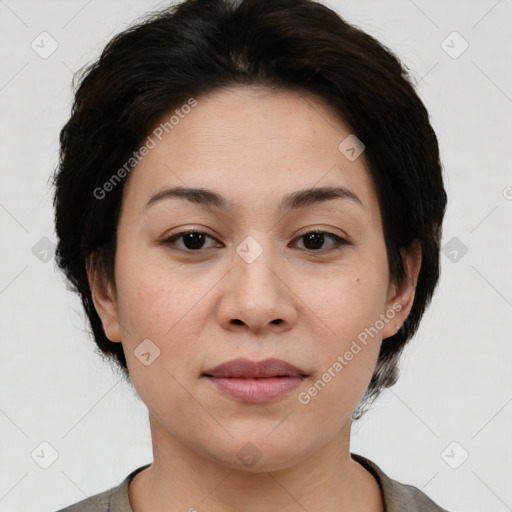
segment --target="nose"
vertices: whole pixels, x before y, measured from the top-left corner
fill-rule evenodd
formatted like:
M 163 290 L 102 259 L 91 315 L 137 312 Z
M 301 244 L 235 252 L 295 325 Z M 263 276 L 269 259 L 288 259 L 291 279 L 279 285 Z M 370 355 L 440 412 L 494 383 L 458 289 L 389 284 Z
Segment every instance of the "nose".
M 244 326 L 251 331 L 260 333 L 267 330 L 273 333 L 291 329 L 296 322 L 298 297 L 293 291 L 293 283 L 290 282 L 291 276 L 290 270 L 286 270 L 284 263 L 278 261 L 278 257 L 269 249 L 265 249 L 254 259 L 245 257 L 243 250 L 233 254 L 231 269 L 221 282 L 221 290 L 220 303 L 217 310 L 218 320 L 222 327 L 228 330 L 240 329 Z

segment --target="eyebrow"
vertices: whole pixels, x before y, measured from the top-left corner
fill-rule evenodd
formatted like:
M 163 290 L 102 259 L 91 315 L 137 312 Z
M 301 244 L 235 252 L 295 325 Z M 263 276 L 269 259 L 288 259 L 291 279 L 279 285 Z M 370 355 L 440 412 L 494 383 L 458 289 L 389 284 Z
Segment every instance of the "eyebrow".
M 335 199 L 346 199 L 364 208 L 363 204 L 357 195 L 348 189 L 343 187 L 330 187 L 325 187 L 309 188 L 296 191 L 285 196 L 282 200 L 280 206 L 280 211 L 286 211 L 300 209 L 316 204 Z M 218 193 L 208 189 L 177 186 L 171 188 L 167 188 L 154 193 L 145 205 L 145 209 L 163 200 L 174 198 L 179 198 L 208 207 L 212 207 L 220 210 L 231 211 L 233 208 L 233 204 Z

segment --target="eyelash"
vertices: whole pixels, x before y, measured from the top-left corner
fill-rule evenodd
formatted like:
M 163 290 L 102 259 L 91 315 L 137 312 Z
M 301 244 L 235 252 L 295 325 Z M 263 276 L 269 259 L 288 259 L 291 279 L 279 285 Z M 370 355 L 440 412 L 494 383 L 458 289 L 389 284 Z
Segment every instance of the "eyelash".
M 175 242 L 178 239 L 186 235 L 195 233 L 204 235 L 215 240 L 215 238 L 202 231 L 196 230 L 187 230 L 175 234 L 162 240 L 160 245 L 173 246 L 172 249 L 191 254 L 198 254 L 204 252 L 214 247 L 203 249 L 193 250 L 176 247 Z M 344 246 L 352 245 L 349 241 L 336 235 L 335 234 L 319 230 L 312 230 L 299 236 L 295 240 L 300 239 L 312 234 L 322 234 L 334 240 L 334 244 L 330 249 L 324 250 L 303 249 L 304 251 L 314 253 L 325 253 L 340 249 Z

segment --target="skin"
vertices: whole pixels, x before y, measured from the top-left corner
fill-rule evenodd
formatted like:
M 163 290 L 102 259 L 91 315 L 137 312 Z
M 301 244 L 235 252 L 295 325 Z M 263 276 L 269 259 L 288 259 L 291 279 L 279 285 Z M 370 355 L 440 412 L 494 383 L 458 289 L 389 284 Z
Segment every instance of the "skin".
M 290 91 L 273 92 L 252 86 L 219 90 L 198 99 L 198 105 L 134 168 L 126 182 L 118 228 L 114 283 L 108 283 L 97 270 L 88 272 L 94 301 L 109 340 L 122 343 L 133 384 L 149 411 L 155 462 L 131 481 L 129 495 L 134 512 L 152 511 L 248 512 L 265 510 L 382 512 L 383 504 L 378 484 L 371 474 L 349 456 L 351 415 L 371 380 L 381 344 L 403 324 L 412 306 L 421 257 L 417 248 L 403 253 L 408 278 L 396 283 L 390 278 L 378 198 L 363 156 L 350 162 L 337 147 L 351 132 L 322 100 Z M 241 403 L 220 393 L 201 374 L 207 369 L 239 356 L 254 360 L 276 357 L 303 369 L 308 376 L 299 388 L 273 402 L 262 404 Z M 399 302 L 403 309 L 305 406 L 298 401 L 298 394 L 311 387 L 363 331 Z M 340 185 L 355 193 L 363 205 L 347 199 L 334 199 L 285 213 L 277 209 L 282 197 L 301 188 Z M 144 207 L 154 193 L 176 185 L 213 189 L 233 203 L 233 210 L 226 212 L 172 197 Z M 192 227 L 207 234 L 200 253 L 179 237 L 173 246 L 159 241 Z M 254 238 L 264 251 L 250 264 L 240 257 L 235 248 L 249 235 Z M 146 367 L 133 352 L 147 338 L 160 349 L 160 355 Z M 329 236 L 315 246 L 302 235 L 314 230 L 335 234 L 351 242 L 337 249 Z M 254 444 L 262 455 L 256 464 L 248 468 L 237 455 L 247 442 Z

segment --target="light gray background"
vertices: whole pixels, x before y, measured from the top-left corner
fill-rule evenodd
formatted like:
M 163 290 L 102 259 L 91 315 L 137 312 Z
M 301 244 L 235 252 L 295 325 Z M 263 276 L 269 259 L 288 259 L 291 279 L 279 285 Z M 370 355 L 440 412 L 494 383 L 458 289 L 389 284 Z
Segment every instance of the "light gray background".
M 466 245 L 468 252 L 453 263 L 454 252 L 442 256 L 442 279 L 433 303 L 403 359 L 401 379 L 354 428 L 352 451 L 371 457 L 391 477 L 419 487 L 447 510 L 466 512 L 512 510 L 511 362 L 512 279 L 510 275 L 512 199 L 511 145 L 512 127 L 512 0 L 392 0 L 330 1 L 328 5 L 393 49 L 410 69 L 430 114 L 441 145 L 449 202 L 443 241 Z M 13 512 L 52 511 L 118 484 L 133 469 L 152 460 L 151 444 L 145 407 L 94 352 L 78 300 L 65 287 L 63 277 L 55 271 L 53 258 L 45 263 L 44 237 L 55 242 L 49 178 L 57 162 L 59 131 L 69 115 L 72 73 L 97 56 L 110 38 L 148 10 L 165 4 L 149 0 L 67 1 L 0 0 L 0 132 L 1 162 L 0 214 L 2 254 L 0 270 L 1 343 L 0 348 L 0 510 Z M 42 31 L 48 31 L 60 46 L 45 60 L 30 47 L 33 40 L 42 49 Z M 39 465 L 51 462 L 51 448 L 40 443 L 48 442 L 59 456 L 47 470 Z M 470 46 L 460 55 L 464 41 L 451 33 L 456 30 Z

